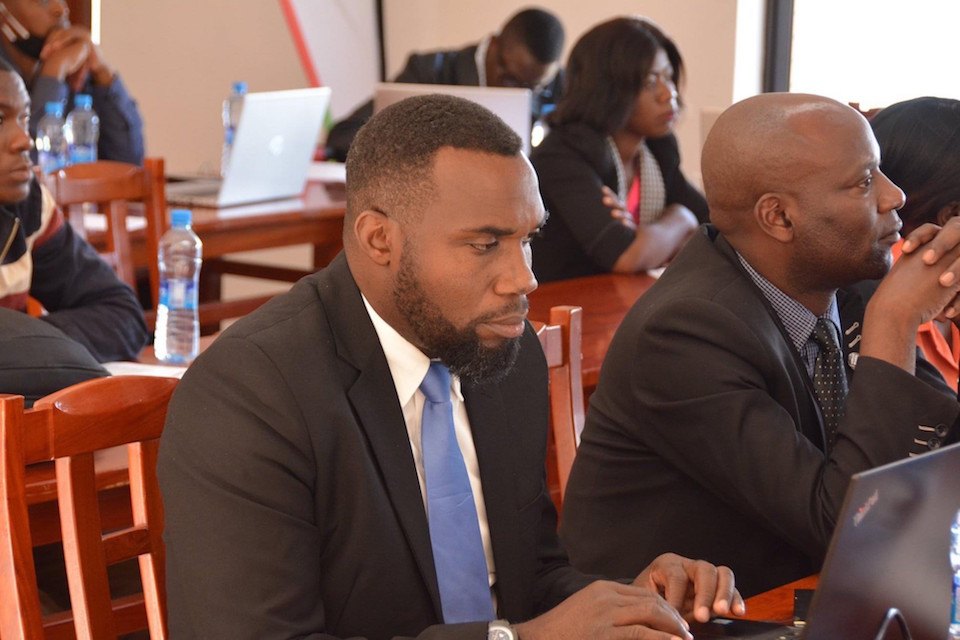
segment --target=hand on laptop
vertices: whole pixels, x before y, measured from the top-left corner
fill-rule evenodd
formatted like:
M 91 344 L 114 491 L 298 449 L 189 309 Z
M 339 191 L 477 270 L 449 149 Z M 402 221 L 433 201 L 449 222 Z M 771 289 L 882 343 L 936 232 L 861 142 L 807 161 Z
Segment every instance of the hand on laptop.
M 674 608 L 655 592 L 647 588 L 608 581 L 597 581 L 569 597 L 552 610 L 527 622 L 515 625 L 517 635 L 524 640 L 580 640 L 584 638 L 610 640 L 618 639 L 629 640 L 688 640 L 692 639 L 688 625 Z
M 723 566 L 718 567 L 705 561 L 686 558 L 669 552 L 658 557 L 635 579 L 633 584 L 655 590 L 661 594 L 669 604 L 681 613 L 685 619 L 705 622 L 714 616 L 744 615 L 746 611 L 743 599 L 735 587 L 734 573 L 728 568 Z

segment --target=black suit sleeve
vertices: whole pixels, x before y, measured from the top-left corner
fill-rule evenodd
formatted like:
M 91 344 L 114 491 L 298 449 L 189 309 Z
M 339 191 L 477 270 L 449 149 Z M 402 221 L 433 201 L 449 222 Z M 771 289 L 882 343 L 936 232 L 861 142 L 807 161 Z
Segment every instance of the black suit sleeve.
M 636 237 L 635 232 L 610 215 L 610 209 L 602 203 L 604 182 L 600 166 L 605 162 L 606 146 L 601 139 L 589 139 L 586 143 L 552 132 L 540 147 L 532 154 L 531 159 L 540 181 L 540 191 L 551 218 L 559 218 L 559 223 L 549 221 L 543 230 L 544 239 L 552 234 L 551 225 L 558 226 L 563 225 L 582 252 L 603 271 L 611 271 L 615 263 Z M 550 257 L 547 261 L 562 261 L 564 256 Z
M 50 312 L 42 318 L 84 346 L 100 362 L 135 359 L 147 342 L 147 331 L 141 307 L 132 289 L 121 281 L 90 245 L 76 234 L 68 223 L 63 220 L 59 229 L 32 250 L 33 268 L 30 293 Z

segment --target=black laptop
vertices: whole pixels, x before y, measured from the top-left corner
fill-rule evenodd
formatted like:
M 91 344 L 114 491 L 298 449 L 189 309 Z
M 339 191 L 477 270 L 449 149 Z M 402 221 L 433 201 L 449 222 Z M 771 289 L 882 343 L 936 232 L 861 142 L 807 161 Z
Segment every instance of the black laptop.
M 720 620 L 693 627 L 694 638 L 747 638 L 757 640 L 800 638 L 807 640 L 878 640 L 883 639 L 944 640 L 950 620 L 952 573 L 949 560 L 950 528 L 960 507 L 960 443 L 852 476 L 804 628 L 736 620 Z

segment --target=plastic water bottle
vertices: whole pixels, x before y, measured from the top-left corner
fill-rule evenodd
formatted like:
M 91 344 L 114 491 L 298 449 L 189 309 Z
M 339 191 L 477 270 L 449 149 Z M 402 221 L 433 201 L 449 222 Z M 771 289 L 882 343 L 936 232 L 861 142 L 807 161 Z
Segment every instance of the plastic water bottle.
M 45 107 L 45 115 L 39 120 L 35 142 L 39 166 L 44 174 L 52 174 L 67 165 L 67 150 L 63 130 L 64 126 L 63 115 L 63 105 L 58 102 L 46 102 Z
M 953 574 L 952 585 L 951 612 L 951 617 L 948 634 L 948 640 L 960 640 L 960 511 L 958 511 L 950 529 L 950 551 L 949 556 Z
M 68 147 L 70 164 L 93 162 L 97 160 L 97 148 L 99 132 L 99 119 L 92 107 L 92 96 L 87 94 L 76 94 L 74 104 L 74 109 L 67 115 L 64 127 L 64 134 Z
M 172 227 L 161 238 L 158 254 L 160 285 L 155 338 L 155 355 L 162 362 L 173 364 L 187 364 L 195 358 L 198 352 L 199 334 L 198 303 L 198 286 L 202 257 L 202 242 L 191 228 L 192 215 L 190 210 L 176 209 L 171 212 Z
M 224 131 L 224 141 L 221 162 L 221 177 L 226 175 L 237 126 L 239 122 L 243 104 L 243 99 L 247 92 L 247 83 L 242 81 L 233 82 L 231 93 L 223 103 L 222 116 Z

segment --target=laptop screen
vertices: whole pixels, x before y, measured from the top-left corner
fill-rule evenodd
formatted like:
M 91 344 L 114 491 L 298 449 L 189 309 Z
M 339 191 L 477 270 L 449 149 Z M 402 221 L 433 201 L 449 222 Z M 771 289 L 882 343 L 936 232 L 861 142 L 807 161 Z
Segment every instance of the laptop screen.
M 896 608 L 905 620 L 914 639 L 945 638 L 950 618 L 952 571 L 949 559 L 950 529 L 960 506 L 960 445 L 952 445 L 933 452 L 887 465 L 855 475 L 851 481 L 831 543 L 811 609 L 804 639 L 809 640 L 872 640 L 890 609 Z
M 532 95 L 529 89 L 515 88 L 437 85 L 402 83 L 379 83 L 374 95 L 374 109 L 375 113 L 392 104 L 413 96 L 435 94 L 453 95 L 472 101 L 485 107 L 500 117 L 522 140 L 524 153 L 529 155 L 531 138 L 531 105 Z

